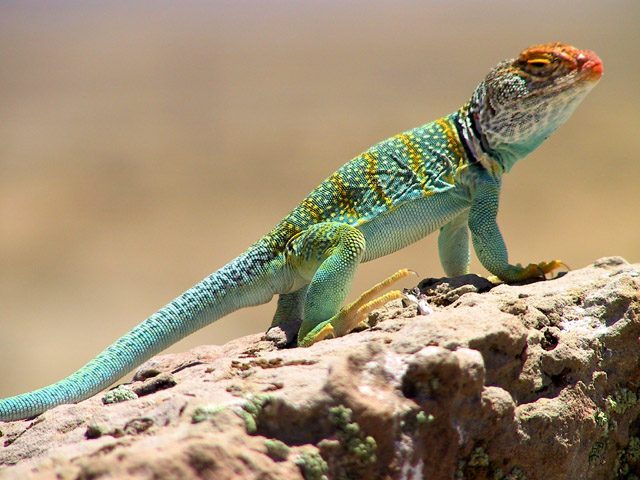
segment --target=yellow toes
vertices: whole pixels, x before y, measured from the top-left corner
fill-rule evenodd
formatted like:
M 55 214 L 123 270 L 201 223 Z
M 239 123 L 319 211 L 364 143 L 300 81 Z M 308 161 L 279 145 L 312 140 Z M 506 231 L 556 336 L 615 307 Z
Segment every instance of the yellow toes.
M 416 273 L 407 269 L 400 269 L 392 275 L 388 277 L 360 295 L 359 297 L 346 308 L 357 307 L 361 306 L 372 300 L 375 296 L 401 279 Z
M 331 338 L 335 337 L 334 329 L 330 322 L 328 323 L 322 327 L 317 333 L 314 338 L 314 342 L 320 341 L 328 337 Z
M 335 337 L 334 329 L 332 325 L 328 320 L 315 328 L 304 336 L 304 338 L 298 338 L 298 346 L 303 347 L 309 347 L 315 343 L 322 340 L 326 338 L 331 338 Z
M 360 305 L 359 299 L 355 302 L 349 305 L 339 312 L 338 316 L 342 317 L 339 322 L 336 322 L 336 332 L 337 336 L 341 336 L 347 334 L 365 320 L 369 313 L 392 300 L 404 297 L 401 292 L 397 290 L 393 290 L 372 300 Z
M 408 276 L 414 272 L 407 269 L 401 269 L 392 275 L 363 293 L 353 302 L 343 308 L 333 317 L 318 324 L 297 343 L 301 346 L 309 346 L 318 341 L 327 338 L 345 335 L 351 331 L 363 321 L 371 311 L 382 306 L 392 300 L 404 297 L 397 289 L 379 296 L 381 292 L 399 280 Z
M 558 260 L 553 260 L 549 262 L 541 262 L 537 264 L 530 264 L 525 267 L 522 272 L 519 273 L 516 278 L 516 281 L 519 281 L 531 279 L 546 279 L 546 275 L 556 269 L 566 266 L 562 261 Z
M 331 321 L 337 336 L 341 336 L 347 334 L 362 322 L 371 311 L 382 306 L 388 302 L 395 299 L 402 298 L 402 293 L 397 290 L 391 291 L 383 295 L 378 296 L 381 292 L 401 279 L 411 275 L 413 272 L 407 269 L 401 269 L 363 293 L 353 302 L 342 309 Z
M 550 273 L 551 272 L 556 269 L 564 267 L 568 269 L 568 266 L 560 260 L 553 260 L 549 262 L 541 262 L 537 265 L 540 271 L 544 274 Z

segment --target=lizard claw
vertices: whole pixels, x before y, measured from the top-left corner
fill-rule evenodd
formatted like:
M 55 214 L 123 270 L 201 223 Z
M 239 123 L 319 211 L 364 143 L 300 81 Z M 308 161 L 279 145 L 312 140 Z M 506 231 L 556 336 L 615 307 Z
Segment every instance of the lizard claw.
M 537 264 L 530 264 L 525 267 L 520 273 L 516 275 L 516 281 L 520 281 L 530 279 L 546 279 L 546 274 L 550 273 L 554 270 L 566 266 L 562 261 L 558 260 L 553 260 L 549 262 L 541 262 Z
M 560 260 L 553 260 L 549 262 L 540 262 L 537 266 L 543 275 L 551 272 L 556 269 L 564 267 L 570 269 L 565 263 Z

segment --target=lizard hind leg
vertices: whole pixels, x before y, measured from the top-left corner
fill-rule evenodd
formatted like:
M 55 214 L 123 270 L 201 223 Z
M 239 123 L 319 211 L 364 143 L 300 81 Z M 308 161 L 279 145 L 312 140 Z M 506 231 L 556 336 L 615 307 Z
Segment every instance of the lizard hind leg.
M 375 309 L 380 307 L 392 300 L 402 298 L 403 294 L 398 290 L 392 290 L 382 295 L 378 295 L 383 291 L 399 280 L 413 273 L 407 269 L 400 269 L 392 275 L 388 277 L 360 295 L 356 300 L 343 308 L 335 315 L 331 318 L 318 324 L 302 338 L 299 335 L 298 344 L 301 346 L 309 346 L 316 342 L 328 337 L 335 337 L 347 334 L 365 320 L 367 315 Z
M 298 345 L 309 346 L 318 341 L 331 336 L 339 336 L 347 334 L 361 322 L 370 311 L 393 299 L 402 295 L 397 291 L 375 298 L 381 291 L 411 272 L 403 269 L 363 294 L 355 301 L 341 310 L 340 309 L 351 287 L 356 270 L 365 251 L 366 245 L 363 234 L 357 229 L 349 225 L 336 222 L 328 222 L 314 225 L 292 240 L 288 262 L 302 278 L 309 278 L 309 284 L 305 297 L 302 324 L 298 334 Z
M 288 246 L 288 255 L 287 262 L 299 277 L 309 282 L 304 299 L 302 322 L 298 335 L 298 345 L 309 345 L 320 339 L 315 333 L 310 337 L 311 341 L 303 341 L 312 331 L 316 332 L 319 325 L 324 325 L 338 313 L 351 287 L 355 273 L 365 251 L 366 243 L 363 234 L 356 228 L 347 224 L 336 222 L 326 222 L 313 225 L 293 239 Z M 327 336 L 329 332 L 324 332 L 322 338 Z

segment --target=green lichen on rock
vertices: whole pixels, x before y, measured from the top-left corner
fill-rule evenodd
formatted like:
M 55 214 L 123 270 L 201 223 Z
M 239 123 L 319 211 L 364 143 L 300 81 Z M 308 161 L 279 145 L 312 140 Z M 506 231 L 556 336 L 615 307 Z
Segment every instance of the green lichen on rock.
M 367 478 L 370 474 L 377 461 L 377 443 L 373 437 L 365 435 L 357 422 L 352 421 L 352 410 L 347 407 L 340 405 L 329 409 L 328 419 L 336 429 L 335 440 L 324 440 L 318 444 L 324 457 L 328 460 L 332 474 L 336 478 Z
M 352 415 L 352 410 L 341 405 L 329 409 L 329 419 L 332 424 L 339 429 L 343 429 L 351 421 Z
M 493 480 L 527 480 L 527 478 L 523 471 L 518 467 L 513 467 L 510 472 L 505 474 L 500 468 L 496 469 L 493 473 Z
M 487 476 L 490 472 L 490 464 L 488 455 L 482 447 L 477 447 L 470 453 L 468 457 L 459 460 L 455 474 L 456 480 L 479 478 L 487 478 Z
M 526 480 L 526 476 L 524 472 L 519 468 L 518 467 L 514 467 L 510 472 L 508 477 L 506 477 L 510 480 Z
M 213 404 L 196 407 L 192 414 L 192 423 L 197 423 L 208 420 L 212 420 L 216 418 L 218 414 L 225 410 L 229 409 L 244 420 L 247 433 L 253 435 L 257 433 L 258 423 L 259 419 L 263 412 L 263 407 L 270 401 L 270 397 L 262 395 L 260 396 L 250 396 L 245 399 L 243 403 L 230 405 L 217 405 Z
M 605 407 L 608 412 L 612 412 L 622 414 L 627 410 L 637 404 L 638 398 L 636 392 L 627 388 L 620 388 L 612 395 L 607 396 L 605 399 Z
M 245 402 L 240 406 L 234 409 L 234 412 L 242 418 L 245 422 L 246 429 L 248 434 L 252 435 L 256 434 L 258 429 L 258 422 L 261 415 L 262 415 L 264 406 L 270 401 L 270 396 L 259 395 L 257 396 L 251 396 L 247 397 Z
M 489 466 L 489 458 L 487 454 L 483 448 L 479 447 L 474 449 L 470 455 L 468 461 L 468 465 L 472 467 L 485 467 Z
M 595 466 L 602 465 L 605 461 L 607 453 L 609 441 L 609 437 L 608 437 L 610 430 L 615 430 L 616 426 L 616 422 L 612 421 L 609 414 L 598 407 L 594 413 L 594 422 L 600 432 L 598 440 L 594 442 L 590 450 L 588 458 L 590 465 Z
M 196 407 L 191 415 L 192 423 L 197 423 L 205 421 L 213 421 L 217 419 L 222 412 L 227 411 L 233 412 L 244 421 L 247 433 L 254 435 L 257 431 L 257 421 L 262 411 L 262 407 L 267 399 L 263 397 L 249 397 L 243 403 L 225 404 L 221 405 L 213 404 L 204 405 Z
M 374 438 L 363 434 L 358 423 L 352 421 L 352 410 L 343 406 L 337 406 L 329 410 L 329 419 L 338 430 L 338 436 L 340 441 L 346 448 L 348 453 L 356 459 L 358 463 L 367 464 L 372 464 L 376 462 L 376 453 L 377 445 Z
M 617 478 L 628 480 L 638 480 L 638 476 L 633 473 L 640 469 L 640 438 L 632 436 L 630 437 L 629 442 L 625 448 L 620 450 L 619 451 L 614 464 L 614 473 Z
M 290 452 L 290 448 L 283 442 L 276 439 L 265 439 L 264 443 L 267 450 L 267 455 L 276 461 L 283 461 L 287 459 Z
M 603 430 L 603 435 L 608 433 L 610 417 L 606 412 L 598 408 L 594 414 L 594 420 L 595 424 Z
M 349 453 L 358 459 L 359 463 L 368 464 L 374 464 L 376 461 L 376 455 L 377 445 L 375 440 L 372 436 L 367 436 L 363 439 L 356 437 L 351 438 L 347 443 Z
M 328 466 L 326 462 L 317 451 L 304 451 L 295 458 L 294 462 L 299 468 L 305 480 L 327 480 Z
M 432 378 L 429 383 L 429 385 L 432 391 L 434 392 L 438 390 L 440 380 L 437 378 Z
M 131 400 L 139 398 L 138 396 L 132 389 L 132 388 L 126 385 L 119 385 L 119 386 L 107 392 L 103 395 L 102 400 L 103 404 L 109 404 L 118 403 Z
M 195 408 L 191 415 L 192 423 L 198 423 L 203 421 L 210 420 L 214 419 L 219 413 L 227 408 L 226 404 L 222 406 L 218 405 L 203 405 Z
M 633 462 L 637 462 L 640 458 L 640 438 L 636 437 L 631 437 L 629 443 L 627 447 L 628 457 L 629 455 L 629 460 Z
M 590 450 L 589 455 L 589 461 L 590 465 L 595 466 L 603 464 L 605 456 L 607 449 L 607 441 L 601 440 L 594 443 Z
M 431 414 L 427 414 L 423 411 L 421 410 L 416 416 L 416 420 L 419 426 L 424 426 L 432 422 L 436 418 Z

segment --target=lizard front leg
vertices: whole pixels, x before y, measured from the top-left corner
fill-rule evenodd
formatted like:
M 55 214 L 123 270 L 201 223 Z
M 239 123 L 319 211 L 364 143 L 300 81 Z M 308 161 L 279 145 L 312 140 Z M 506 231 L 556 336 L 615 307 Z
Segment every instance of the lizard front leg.
M 467 224 L 469 211 L 465 210 L 448 223 L 441 228 L 438 239 L 438 247 L 441 264 L 447 276 L 453 277 L 469 273 L 470 267 L 470 259 L 469 236 Z
M 480 181 L 474 194 L 469 214 L 469 220 L 468 224 L 471 231 L 473 244 L 478 258 L 484 267 L 503 281 L 520 281 L 532 278 L 544 278 L 545 274 L 550 272 L 562 266 L 563 262 L 556 260 L 534 264 L 530 264 L 525 267 L 519 265 L 509 265 L 507 249 L 496 221 L 498 211 L 500 184 L 487 174 Z

